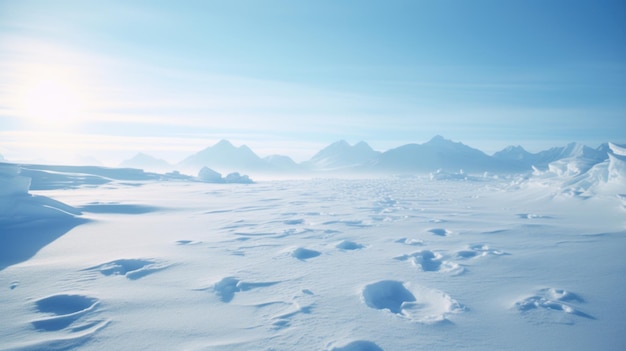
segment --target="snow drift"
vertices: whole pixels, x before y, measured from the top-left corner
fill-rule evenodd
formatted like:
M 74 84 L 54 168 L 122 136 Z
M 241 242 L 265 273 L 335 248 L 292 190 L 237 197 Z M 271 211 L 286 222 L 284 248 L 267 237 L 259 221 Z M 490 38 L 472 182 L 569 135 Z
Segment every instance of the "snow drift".
M 20 167 L 13 164 L 0 163 L 0 271 L 8 266 L 28 259 L 43 247 L 56 239 L 75 226 L 85 221 L 77 216 L 81 214 L 79 210 L 48 197 L 29 195 L 30 178 L 20 175 Z
M 536 168 L 528 181 L 534 183 L 552 184 L 560 187 L 562 193 L 585 197 L 590 197 L 600 193 L 606 194 L 610 193 L 619 195 L 626 193 L 626 152 L 626 148 L 613 143 L 609 143 L 605 156 L 600 156 L 593 151 L 590 156 L 588 148 L 579 147 L 573 155 L 550 163 L 547 170 L 543 171 Z

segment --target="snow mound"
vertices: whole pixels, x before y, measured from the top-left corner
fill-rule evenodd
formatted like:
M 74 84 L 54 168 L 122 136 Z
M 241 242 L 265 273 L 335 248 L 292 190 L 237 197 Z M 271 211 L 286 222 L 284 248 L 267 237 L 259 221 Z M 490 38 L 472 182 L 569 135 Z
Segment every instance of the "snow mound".
M 596 319 L 592 316 L 583 312 L 576 306 L 585 302 L 583 298 L 576 294 L 562 289 L 546 288 L 537 291 L 534 295 L 530 296 L 515 303 L 515 308 L 522 313 L 537 312 L 544 312 L 563 313 L 569 315 L 577 316 L 589 319 Z M 567 321 L 568 325 L 574 322 L 572 321 Z
M 402 282 L 390 280 L 384 280 L 366 285 L 363 289 L 362 294 L 363 300 L 366 304 L 368 306 L 375 309 L 385 309 L 396 314 L 403 314 L 404 305 L 408 302 L 415 302 L 416 300 L 415 296 L 408 290 Z
M 335 247 L 341 250 L 355 250 L 362 249 L 364 246 L 355 242 L 346 240 L 342 240 L 344 241 L 339 242 Z
M 342 346 L 333 347 L 330 351 L 383 351 L 383 349 L 373 342 L 365 340 L 356 340 Z
M 464 268 L 458 264 L 444 259 L 443 255 L 429 250 L 424 250 L 395 257 L 396 260 L 403 261 L 409 260 L 413 266 L 420 268 L 423 272 L 445 272 L 457 275 L 464 272 Z
M 30 322 L 32 326 L 40 332 L 40 337 L 19 348 L 26 350 L 63 350 L 78 347 L 88 341 L 100 330 L 108 325 L 109 321 L 97 317 L 100 300 L 85 295 L 73 294 L 58 294 L 39 299 L 34 302 L 36 312 L 43 316 Z
M 403 282 L 392 280 L 384 280 L 366 285 L 362 291 L 362 301 L 369 307 L 380 310 L 386 310 L 398 316 L 414 321 L 427 324 L 443 322 L 447 320 L 447 316 L 452 313 L 457 313 L 466 309 L 462 305 L 448 295 L 440 291 L 417 287 L 411 289 Z
M 465 250 L 461 250 L 456 253 L 456 257 L 460 259 L 467 259 L 481 257 L 489 256 L 490 255 L 497 256 L 510 255 L 503 251 L 491 248 L 487 245 L 483 244 L 474 244 L 476 245 L 471 245 Z
M 448 236 L 453 233 L 451 231 L 444 228 L 434 228 L 427 231 L 438 236 Z
M 300 247 L 293 249 L 291 252 L 291 256 L 298 259 L 299 260 L 305 260 L 316 257 L 322 254 L 321 253 L 321 252 L 314 250 L 313 250 Z
M 412 246 L 423 246 L 424 244 L 423 240 L 411 238 L 402 237 L 404 238 L 401 238 L 394 241 L 397 243 L 399 243 Z
M 55 331 L 65 328 L 80 318 L 88 312 L 95 309 L 98 303 L 97 299 L 81 295 L 71 295 L 61 294 L 40 299 L 35 302 L 37 311 L 42 313 L 51 314 L 52 316 L 31 322 L 36 329 L 48 331 Z

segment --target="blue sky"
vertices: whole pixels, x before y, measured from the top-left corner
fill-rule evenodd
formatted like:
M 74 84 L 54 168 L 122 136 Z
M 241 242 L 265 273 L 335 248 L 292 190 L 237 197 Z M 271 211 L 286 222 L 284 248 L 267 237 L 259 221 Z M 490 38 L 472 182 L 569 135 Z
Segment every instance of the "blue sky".
M 423 142 L 438 134 L 491 153 L 510 145 L 520 144 L 532 152 L 576 140 L 594 147 L 605 141 L 626 142 L 626 1 L 445 0 L 419 1 L 60 1 L 0 0 L 0 154 L 11 159 L 42 159 L 67 162 L 89 155 L 111 165 L 142 151 L 175 162 L 222 139 L 248 145 L 263 156 L 275 153 L 288 155 L 301 162 L 326 145 L 342 138 L 352 143 L 365 140 L 381 151 L 412 142 Z

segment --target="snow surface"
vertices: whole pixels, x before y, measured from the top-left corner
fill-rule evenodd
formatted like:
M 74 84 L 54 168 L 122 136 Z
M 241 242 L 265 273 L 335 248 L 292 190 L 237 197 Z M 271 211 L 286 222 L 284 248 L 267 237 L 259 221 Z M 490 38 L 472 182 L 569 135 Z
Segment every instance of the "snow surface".
M 28 181 L 15 165 L 0 164 L 0 332 L 0 350 L 350 350 L 626 350 L 626 305 L 623 294 L 626 287 L 626 168 L 619 148 L 604 161 L 576 174 L 546 169 L 526 177 L 415 176 L 368 179 L 324 179 L 258 182 L 254 184 L 209 184 L 182 177 L 155 177 L 126 170 L 50 167 L 33 172 L 42 190 L 28 190 Z M 106 179 L 101 183 L 90 181 L 88 176 Z

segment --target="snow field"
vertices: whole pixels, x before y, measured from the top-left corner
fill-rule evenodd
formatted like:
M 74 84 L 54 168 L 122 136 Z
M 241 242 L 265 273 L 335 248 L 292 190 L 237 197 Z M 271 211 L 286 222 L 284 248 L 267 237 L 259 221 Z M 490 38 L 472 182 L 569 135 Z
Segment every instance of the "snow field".
M 94 350 L 129 349 L 236 350 L 442 350 L 611 349 L 623 347 L 624 282 L 625 213 L 617 196 L 597 196 L 586 200 L 561 193 L 548 186 L 511 187 L 510 182 L 493 180 L 489 182 L 440 181 L 417 177 L 367 180 L 324 180 L 265 182 L 249 185 L 172 182 L 147 182 L 132 186 L 113 182 L 104 187 L 38 192 L 81 210 L 83 222 L 38 249 L 32 258 L 23 256 L 0 271 L 0 314 L 7 316 L 0 329 L 0 350 L 67 349 Z

